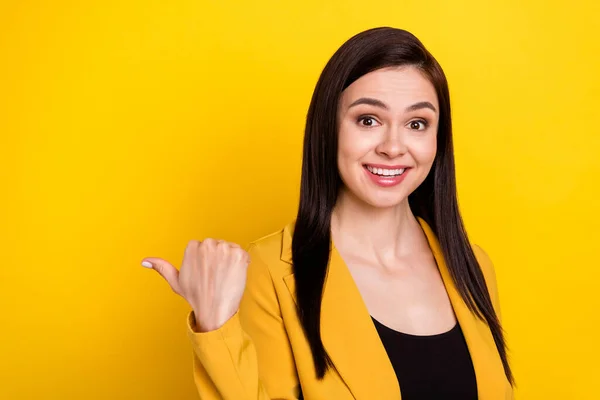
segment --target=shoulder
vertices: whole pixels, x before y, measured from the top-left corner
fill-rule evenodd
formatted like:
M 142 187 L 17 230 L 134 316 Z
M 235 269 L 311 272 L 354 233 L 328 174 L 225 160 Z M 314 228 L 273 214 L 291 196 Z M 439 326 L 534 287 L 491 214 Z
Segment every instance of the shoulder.
M 482 248 L 476 244 L 472 244 L 472 248 L 478 263 L 481 269 L 494 307 L 499 315 L 500 313 L 498 287 L 495 269 L 492 261 L 486 251 Z
M 483 248 L 476 244 L 472 244 L 472 248 L 476 258 L 485 277 L 486 281 L 492 280 L 496 280 L 494 267 L 492 262 L 488 254 Z
M 271 274 L 281 276 L 291 272 L 291 243 L 293 226 L 293 222 L 280 229 L 261 237 L 250 242 L 248 250 L 251 260 L 251 264 L 259 264 L 268 269 Z

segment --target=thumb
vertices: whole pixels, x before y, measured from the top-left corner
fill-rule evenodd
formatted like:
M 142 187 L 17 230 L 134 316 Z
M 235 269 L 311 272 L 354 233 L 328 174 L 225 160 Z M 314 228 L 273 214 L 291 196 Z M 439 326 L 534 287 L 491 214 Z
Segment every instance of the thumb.
M 142 266 L 153 269 L 159 273 L 167 282 L 175 293 L 181 295 L 181 292 L 179 284 L 179 272 L 174 266 L 164 259 L 152 257 L 147 257 L 142 260 Z

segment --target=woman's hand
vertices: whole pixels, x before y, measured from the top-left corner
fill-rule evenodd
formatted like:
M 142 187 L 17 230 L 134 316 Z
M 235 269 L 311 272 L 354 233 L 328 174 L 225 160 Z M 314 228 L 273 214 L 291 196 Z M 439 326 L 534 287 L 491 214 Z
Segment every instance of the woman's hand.
M 189 242 L 186 248 L 182 265 L 179 271 L 172 265 L 163 259 L 151 257 L 143 258 L 142 265 L 155 270 L 165 279 L 175 293 L 181 295 L 190 305 L 194 311 L 196 322 L 196 328 L 200 333 L 218 329 L 237 312 L 245 288 L 247 267 L 249 263 L 249 254 L 236 244 L 214 239 L 207 239 L 201 242 L 193 240 Z

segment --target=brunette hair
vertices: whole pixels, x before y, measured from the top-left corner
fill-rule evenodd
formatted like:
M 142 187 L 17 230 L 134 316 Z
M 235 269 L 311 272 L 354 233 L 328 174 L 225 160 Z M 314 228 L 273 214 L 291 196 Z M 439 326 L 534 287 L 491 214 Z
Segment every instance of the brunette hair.
M 419 69 L 435 88 L 440 108 L 437 141 L 437 152 L 431 171 L 424 181 L 409 197 L 409 204 L 414 214 L 427 222 L 437 236 L 454 284 L 471 312 L 486 322 L 491 331 L 508 380 L 514 385 L 514 380 L 508 360 L 505 339 L 499 319 L 494 309 L 484 277 L 468 239 L 458 207 L 452 136 L 451 113 L 448 84 L 442 68 L 420 41 L 412 34 L 404 30 L 386 27 L 369 29 L 354 36 L 340 47 L 327 63 L 316 85 L 308 111 L 304 138 L 299 207 L 293 234 L 292 257 L 299 317 L 312 351 L 317 376 L 320 380 L 333 364 L 322 343 L 320 331 L 321 302 L 331 250 L 331 216 L 342 183 L 337 166 L 337 108 L 343 90 L 363 75 L 378 69 L 389 67 L 412 66 Z

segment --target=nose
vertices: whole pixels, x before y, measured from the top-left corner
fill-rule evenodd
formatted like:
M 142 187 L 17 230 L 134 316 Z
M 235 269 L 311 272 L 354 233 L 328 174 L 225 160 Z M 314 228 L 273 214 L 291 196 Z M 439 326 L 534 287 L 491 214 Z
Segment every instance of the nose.
M 387 129 L 376 149 L 376 152 L 381 155 L 390 158 L 395 158 L 402 155 L 408 151 L 406 143 L 406 139 L 402 127 L 391 127 Z

